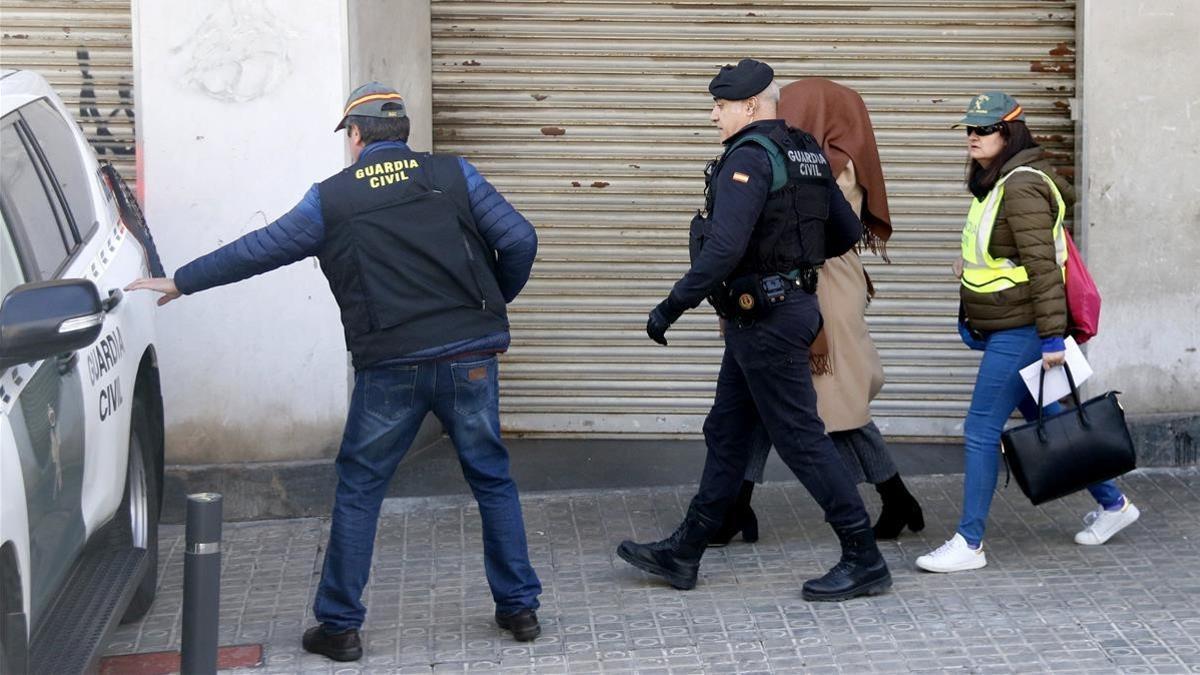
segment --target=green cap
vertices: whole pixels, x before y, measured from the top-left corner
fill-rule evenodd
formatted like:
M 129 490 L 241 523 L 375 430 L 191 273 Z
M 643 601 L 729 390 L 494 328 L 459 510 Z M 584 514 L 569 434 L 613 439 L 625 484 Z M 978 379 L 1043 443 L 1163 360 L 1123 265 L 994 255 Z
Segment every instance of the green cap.
M 1023 108 L 1014 98 L 1005 93 L 997 91 L 989 91 L 978 95 L 972 99 L 967 108 L 965 116 L 953 126 L 987 126 L 1002 122 L 1018 120 L 1024 120 Z
M 402 96 L 397 91 L 378 82 L 371 82 L 358 87 L 349 95 L 344 108 L 343 117 L 335 129 L 335 133 L 346 126 L 346 116 L 353 115 L 386 118 L 406 117 L 406 111 Z

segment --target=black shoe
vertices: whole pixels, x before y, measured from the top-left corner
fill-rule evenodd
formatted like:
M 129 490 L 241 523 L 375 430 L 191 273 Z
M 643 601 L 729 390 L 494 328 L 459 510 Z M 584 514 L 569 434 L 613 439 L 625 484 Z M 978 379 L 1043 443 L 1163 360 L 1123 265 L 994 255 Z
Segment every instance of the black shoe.
M 869 521 L 865 521 L 853 527 L 835 528 L 842 545 L 842 558 L 825 576 L 804 582 L 801 596 L 808 601 L 840 601 L 866 595 L 882 594 L 891 588 L 892 580 L 886 564 L 876 544 Z
M 495 615 L 495 621 L 500 628 L 511 632 L 515 640 L 524 642 L 533 640 L 541 634 L 541 628 L 536 613 L 533 609 L 523 609 L 511 614 L 502 615 L 498 611 Z
M 640 544 L 627 540 L 620 544 L 617 551 L 619 557 L 641 570 L 665 578 L 675 589 L 688 590 L 694 588 L 697 582 L 699 563 L 711 534 L 719 525 L 715 520 L 702 515 L 693 504 L 689 509 L 684 521 L 668 539 L 648 544 Z
M 339 662 L 354 661 L 359 660 L 362 656 L 362 648 L 358 630 L 352 629 L 339 633 L 333 633 L 327 632 L 322 623 L 310 628 L 303 633 L 302 644 L 304 649 L 309 652 L 322 655 Z
M 882 508 L 879 518 L 873 528 L 876 540 L 895 539 L 901 534 L 906 525 L 914 533 L 922 531 L 925 525 L 922 510 L 918 502 L 908 491 L 898 473 L 887 480 L 875 486 L 882 499 Z
M 725 518 L 720 527 L 710 538 L 708 542 L 709 547 L 717 548 L 722 547 L 730 543 L 734 536 L 741 532 L 743 541 L 750 543 L 756 542 L 759 538 L 757 517 L 750 505 L 753 490 L 755 485 L 753 481 L 743 481 L 741 490 L 735 503 L 726 513 Z

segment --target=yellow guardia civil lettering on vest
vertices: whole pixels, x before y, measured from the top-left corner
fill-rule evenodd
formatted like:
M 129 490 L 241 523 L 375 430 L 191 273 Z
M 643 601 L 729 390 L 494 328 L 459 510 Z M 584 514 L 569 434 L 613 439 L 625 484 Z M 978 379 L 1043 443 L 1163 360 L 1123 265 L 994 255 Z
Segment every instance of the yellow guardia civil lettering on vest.
M 359 168 L 355 172 L 355 179 L 360 180 L 367 180 L 370 188 L 375 189 L 410 179 L 407 171 L 421 167 L 415 158 L 395 161 L 379 162 Z
M 993 258 L 989 253 L 989 244 L 1004 192 L 1004 184 L 1013 175 L 1021 171 L 1036 173 L 1047 183 L 1058 205 L 1058 213 L 1053 228 L 1057 263 L 1064 270 L 1067 259 L 1067 250 L 1063 224 L 1066 211 L 1066 205 L 1059 190 L 1050 176 L 1034 168 L 1022 166 L 1015 169 L 1001 178 L 983 200 L 974 199 L 962 232 L 961 251 L 963 262 L 962 286 L 977 293 L 991 293 L 1009 289 L 1029 280 L 1027 269 L 1006 258 Z

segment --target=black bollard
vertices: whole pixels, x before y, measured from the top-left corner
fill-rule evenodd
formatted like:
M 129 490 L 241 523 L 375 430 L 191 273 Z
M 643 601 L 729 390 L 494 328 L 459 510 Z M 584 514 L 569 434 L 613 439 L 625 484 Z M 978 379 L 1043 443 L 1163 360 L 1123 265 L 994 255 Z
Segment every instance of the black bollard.
M 186 519 L 181 660 L 181 674 L 186 675 L 204 675 L 216 673 L 221 560 L 222 496 L 218 493 L 197 493 L 187 497 Z

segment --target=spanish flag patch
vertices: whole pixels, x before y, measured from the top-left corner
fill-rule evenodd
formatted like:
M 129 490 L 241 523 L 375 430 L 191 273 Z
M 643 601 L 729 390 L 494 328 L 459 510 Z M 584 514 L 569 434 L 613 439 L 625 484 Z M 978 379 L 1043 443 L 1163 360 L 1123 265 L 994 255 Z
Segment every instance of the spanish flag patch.
M 732 180 L 742 183 L 748 183 L 749 179 L 749 175 L 741 172 L 734 172 L 732 175 Z

